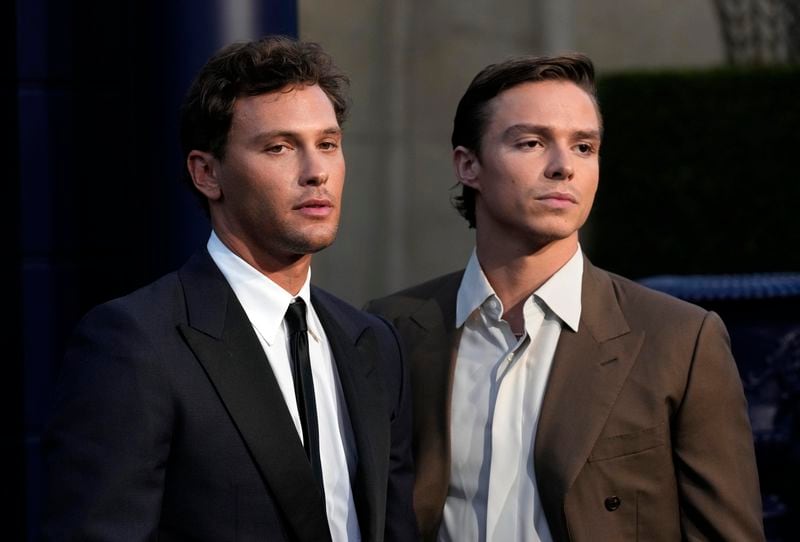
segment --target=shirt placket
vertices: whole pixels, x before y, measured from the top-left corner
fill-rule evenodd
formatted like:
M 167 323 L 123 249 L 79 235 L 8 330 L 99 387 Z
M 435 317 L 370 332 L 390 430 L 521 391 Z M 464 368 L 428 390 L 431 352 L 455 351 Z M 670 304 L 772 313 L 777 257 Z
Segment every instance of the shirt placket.
M 503 331 L 508 347 L 503 358 L 499 361 L 495 378 L 497 391 L 492 422 L 492 441 L 486 528 L 487 540 L 515 540 L 517 536 L 518 501 L 517 497 L 519 472 L 524 471 L 526 459 L 522 457 L 525 449 L 523 441 L 525 383 L 524 364 L 530 350 L 531 338 L 536 336 L 544 316 L 542 310 L 526 311 L 525 334 L 519 341 L 515 338 L 506 322 L 498 319 L 496 325 Z

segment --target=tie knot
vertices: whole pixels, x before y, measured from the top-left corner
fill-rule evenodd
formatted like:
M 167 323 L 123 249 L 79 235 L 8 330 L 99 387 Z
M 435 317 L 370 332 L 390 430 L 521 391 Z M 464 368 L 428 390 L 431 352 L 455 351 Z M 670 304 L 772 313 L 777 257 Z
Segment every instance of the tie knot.
M 285 319 L 289 333 L 290 334 L 307 331 L 306 310 L 306 305 L 302 298 L 298 298 L 289 304 L 285 315 Z

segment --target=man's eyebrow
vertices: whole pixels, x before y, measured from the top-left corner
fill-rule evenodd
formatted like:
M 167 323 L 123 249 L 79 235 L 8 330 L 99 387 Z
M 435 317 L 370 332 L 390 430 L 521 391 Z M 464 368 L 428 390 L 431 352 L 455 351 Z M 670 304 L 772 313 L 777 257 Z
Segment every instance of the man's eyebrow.
M 300 133 L 295 131 L 278 129 L 276 130 L 261 132 L 252 137 L 253 142 L 263 142 L 275 138 L 283 138 L 296 139 L 300 137 Z M 337 126 L 333 126 L 321 130 L 317 133 L 320 135 L 328 136 L 332 135 L 337 136 L 342 134 L 342 129 Z
M 573 133 L 574 139 L 578 139 L 601 140 L 601 134 L 600 130 L 596 130 L 592 129 L 593 130 L 579 130 Z
M 538 134 L 546 136 L 552 136 L 554 132 L 552 127 L 544 125 L 525 123 L 519 123 L 511 126 L 504 131 L 503 138 L 509 139 L 526 134 Z M 571 133 L 571 139 L 580 139 L 601 140 L 601 130 L 592 129 L 581 130 L 577 130 Z
M 509 127 L 504 131 L 503 138 L 511 138 L 525 134 L 537 134 L 548 135 L 552 134 L 552 130 L 549 126 L 526 123 L 519 124 L 516 124 Z

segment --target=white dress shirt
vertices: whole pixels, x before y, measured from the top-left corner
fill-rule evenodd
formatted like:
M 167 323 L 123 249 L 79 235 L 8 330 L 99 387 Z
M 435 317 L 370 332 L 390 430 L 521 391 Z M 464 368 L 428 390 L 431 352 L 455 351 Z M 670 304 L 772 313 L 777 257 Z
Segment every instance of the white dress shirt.
M 360 533 L 349 473 L 354 472 L 357 456 L 353 434 L 328 340 L 310 299 L 310 269 L 305 283 L 297 296 L 303 299 L 307 307 L 308 340 L 319 427 L 320 452 L 328 521 L 333 541 L 360 541 Z M 262 274 L 235 254 L 212 231 L 207 247 L 210 255 L 225 277 L 243 308 L 265 352 L 301 441 L 303 437 L 295 393 L 290 360 L 289 340 L 284 321 L 286 310 L 295 297 Z
M 504 309 L 482 270 L 474 250 L 468 263 L 457 295 L 456 326 L 463 327 L 456 361 L 451 404 L 451 463 L 450 484 L 439 535 L 440 541 L 552 542 L 551 534 L 540 501 L 535 475 L 533 449 L 542 400 L 562 325 L 577 331 L 580 318 L 583 258 L 579 248 L 573 257 L 523 303 L 524 334 L 517 338 L 503 317 Z

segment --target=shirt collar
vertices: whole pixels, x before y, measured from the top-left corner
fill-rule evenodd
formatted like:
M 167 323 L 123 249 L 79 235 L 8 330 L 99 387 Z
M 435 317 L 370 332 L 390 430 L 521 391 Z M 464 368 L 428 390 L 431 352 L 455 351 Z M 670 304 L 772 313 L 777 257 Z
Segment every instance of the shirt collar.
M 577 252 L 532 295 L 540 301 L 561 320 L 574 331 L 578 330 L 580 320 L 583 265 L 582 251 L 579 246 Z M 500 318 L 503 313 L 502 303 L 495 293 L 482 270 L 474 248 L 467 265 L 457 294 L 456 317 L 456 327 L 461 327 L 470 315 L 488 301 L 488 310 Z
M 498 310 L 501 308 L 500 301 L 496 296 L 483 271 L 478 260 L 475 249 L 474 248 L 467 264 L 457 295 L 456 316 L 456 328 L 461 327 L 470 315 L 477 309 L 482 306 L 487 299 L 491 298 L 496 302 Z
M 268 344 L 272 345 L 278 337 L 288 305 L 296 298 L 302 298 L 307 307 L 307 324 L 312 337 L 317 341 L 321 335 L 317 327 L 318 323 L 310 299 L 310 267 L 305 281 L 297 297 L 292 295 L 230 250 L 212 230 L 207 246 L 209 254 L 230 285 L 252 325 Z
M 533 294 L 545 304 L 553 313 L 574 331 L 578 331 L 582 305 L 581 303 L 583 265 L 583 257 L 579 246 L 574 255 Z

